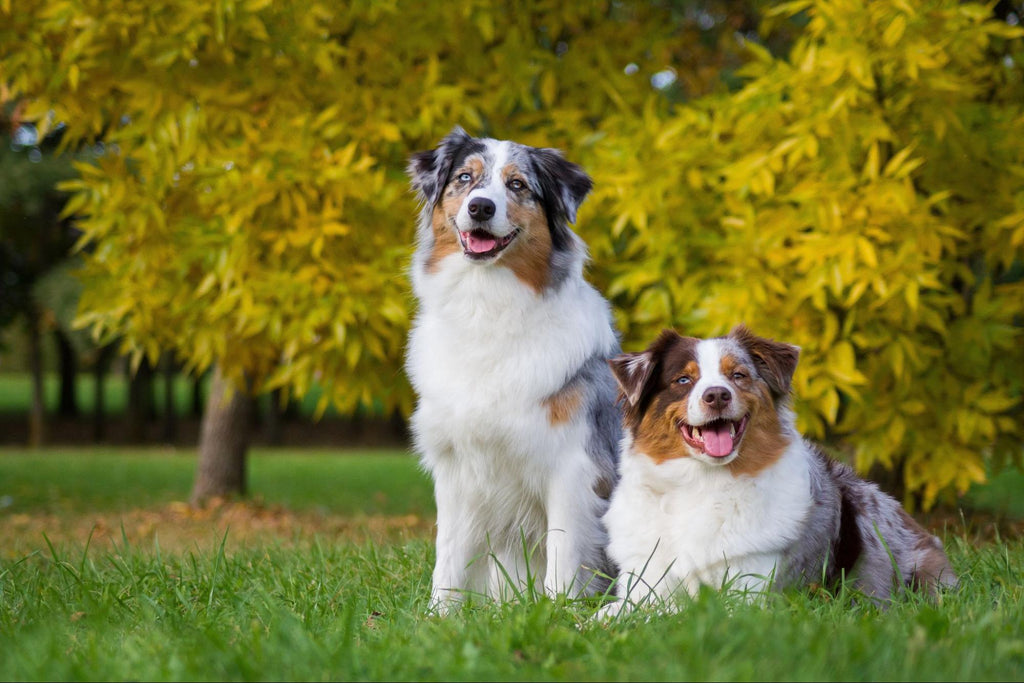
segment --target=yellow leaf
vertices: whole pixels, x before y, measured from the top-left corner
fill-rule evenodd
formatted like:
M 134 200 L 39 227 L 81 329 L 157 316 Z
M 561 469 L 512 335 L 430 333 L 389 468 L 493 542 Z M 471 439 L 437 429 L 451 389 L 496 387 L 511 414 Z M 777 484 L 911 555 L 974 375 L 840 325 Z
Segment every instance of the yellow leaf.
M 913 280 L 909 281 L 904 289 L 904 296 L 909 308 L 913 312 L 917 312 L 919 305 L 919 288 L 917 282 Z
M 909 145 L 897 153 L 888 161 L 883 170 L 883 175 L 889 177 L 895 177 L 897 172 L 913 151 L 914 145 Z
M 867 157 L 862 170 L 862 178 L 873 180 L 877 178 L 879 170 L 879 150 L 877 142 L 873 142 L 869 147 Z
M 986 413 L 998 413 L 1007 411 L 1020 403 L 1021 397 L 1013 397 L 998 393 L 987 393 L 975 399 L 974 404 Z
M 906 17 L 903 15 L 897 15 L 890 23 L 883 33 L 882 38 L 883 44 L 888 47 L 892 47 L 898 43 L 903 36 L 906 28 Z
M 859 235 L 856 239 L 857 250 L 862 260 L 867 267 L 874 269 L 878 267 L 877 255 L 873 244 L 867 239 Z
M 829 424 L 835 424 L 838 414 L 840 402 L 838 391 L 831 389 L 823 395 L 819 401 L 821 407 L 821 411 Z
M 547 71 L 541 75 L 540 84 L 540 94 L 542 103 L 548 107 L 552 106 L 556 100 L 558 87 L 555 75 L 551 71 Z

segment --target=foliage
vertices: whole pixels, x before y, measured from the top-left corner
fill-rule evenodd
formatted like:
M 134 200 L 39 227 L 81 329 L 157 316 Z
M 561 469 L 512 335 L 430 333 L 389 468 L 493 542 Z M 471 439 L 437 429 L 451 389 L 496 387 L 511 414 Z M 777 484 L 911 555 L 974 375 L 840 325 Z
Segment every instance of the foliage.
M 74 176 L 69 159 L 52 154 L 51 145 L 23 144 L 7 135 L 0 135 L 0 283 L 4 289 L 0 300 L 0 331 L 17 318 L 26 314 L 40 294 L 36 287 L 46 276 L 52 276 L 61 264 L 65 263 L 76 236 L 67 222 L 58 219 L 66 200 L 66 194 L 57 190 L 57 183 Z M 4 123 L 4 116 L 0 116 L 0 128 Z
M 638 117 L 621 116 L 605 124 L 609 134 L 593 149 L 588 165 L 597 174 L 597 197 L 581 220 L 590 220 L 597 262 L 609 264 L 611 285 L 628 343 L 642 345 L 667 323 L 697 336 L 721 334 L 741 320 L 762 334 L 793 342 L 803 347 L 795 385 L 802 428 L 851 451 L 861 472 L 875 465 L 898 468 L 906 486 L 927 508 L 943 490 L 963 493 L 972 482 L 984 481 L 987 460 L 1021 462 L 1021 400 L 1024 389 L 1024 107 L 1022 30 L 992 19 L 987 7 L 945 0 L 864 3 L 848 0 L 782 4 L 769 12 L 768 23 L 799 12 L 808 22 L 787 59 L 778 59 L 751 43 L 754 60 L 742 71 L 747 83 L 735 93 L 694 102 L 670 112 L 650 106 Z
M 24 117 L 44 127 L 62 121 L 67 145 L 101 138 L 107 153 L 94 164 L 78 166 L 82 178 L 65 184 L 88 247 L 81 321 L 105 339 L 123 335 L 123 347 L 155 357 L 169 348 L 196 370 L 217 362 L 239 388 L 247 375 L 258 391 L 280 387 L 302 396 L 317 378 L 340 410 L 376 402 L 409 410 L 412 395 L 399 367 L 410 305 L 404 270 L 408 260 L 415 210 L 403 171 L 409 151 L 431 145 L 457 121 L 483 133 L 495 130 L 550 144 L 564 143 L 598 121 L 605 111 L 648 94 L 647 76 L 674 58 L 674 32 L 693 29 L 694 21 L 659 3 L 622 7 L 605 1 L 571 4 L 536 2 L 524 11 L 504 3 L 358 3 L 238 1 L 225 2 L 60 0 L 43 4 L 0 3 L 0 81 L 9 97 L 26 98 Z M 699 91 L 712 69 L 687 81 L 687 90 Z M 690 55 L 727 54 L 697 45 L 687 50 Z M 636 75 L 623 74 L 628 62 L 636 62 Z
M 240 387 L 246 374 L 258 391 L 278 387 L 302 396 L 316 379 L 340 411 L 375 402 L 409 411 L 412 396 L 399 366 L 411 307 L 406 277 L 415 210 L 403 171 L 409 152 L 430 146 L 456 122 L 478 133 L 567 149 L 598 181 L 577 226 L 595 255 L 591 278 L 613 297 L 626 346 L 641 347 L 664 325 L 695 334 L 719 334 L 738 321 L 804 348 L 796 385 L 801 422 L 810 434 L 850 450 L 859 468 L 894 467 L 925 504 L 984 478 L 985 463 L 1020 459 L 1024 212 L 1020 30 L 990 19 L 993 8 L 950 0 L 861 3 L 845 0 L 787 3 L 771 9 L 761 39 L 749 31 L 762 4 L 713 2 L 429 3 L 230 0 L 211 4 L 184 0 L 55 0 L 45 3 L 0 3 L 0 98 L 24 100 L 26 117 L 45 130 L 62 121 L 66 145 L 102 139 L 106 153 L 68 185 L 87 249 L 81 320 L 140 354 L 172 349 L 196 370 L 216 361 Z M 753 60 L 737 73 L 741 43 Z M 772 56 L 791 43 L 788 60 Z

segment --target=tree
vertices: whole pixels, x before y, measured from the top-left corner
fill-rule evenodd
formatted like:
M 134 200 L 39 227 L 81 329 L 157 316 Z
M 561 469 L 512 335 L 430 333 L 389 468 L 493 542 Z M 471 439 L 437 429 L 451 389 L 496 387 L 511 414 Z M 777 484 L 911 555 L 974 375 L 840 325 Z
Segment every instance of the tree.
M 60 308 L 58 293 L 67 290 L 68 279 L 60 275 L 75 239 L 75 232 L 68 222 L 59 218 L 67 197 L 55 187 L 59 182 L 73 175 L 69 159 L 53 153 L 54 141 L 39 140 L 32 126 L 22 128 L 16 115 L 0 119 L 4 134 L 0 136 L 0 281 L 3 285 L 3 295 L 0 299 L 0 330 L 19 319 L 25 324 L 29 346 L 29 367 L 32 378 L 32 400 L 29 421 L 29 444 L 39 446 L 45 440 L 45 417 L 42 358 L 44 337 L 48 330 L 54 330 L 65 343 L 71 343 L 67 333 L 60 325 L 53 311 Z M 61 406 L 66 407 L 71 399 L 63 390 Z M 19 133 L 18 137 L 11 137 L 10 132 Z
M 362 3 L 231 1 L 212 4 L 179 0 L 126 0 L 118 12 L 96 0 L 56 0 L 43 5 L 3 3 L 0 9 L 0 81 L 9 97 L 24 98 L 27 116 L 43 128 L 62 122 L 67 145 L 102 139 L 107 152 L 63 187 L 74 194 L 67 212 L 76 214 L 89 251 L 83 273 L 82 324 L 91 326 L 101 343 L 118 336 L 136 361 L 171 350 L 192 373 L 214 366 L 234 389 L 303 395 L 315 377 L 325 388 L 321 410 L 332 400 L 342 412 L 374 404 L 409 412 L 412 395 L 401 371 L 401 352 L 408 325 L 409 294 L 404 272 L 409 254 L 415 208 L 402 170 L 410 151 L 431 145 L 456 122 L 462 122 L 480 134 L 514 135 L 527 142 L 563 146 L 598 123 L 610 109 L 630 109 L 649 95 L 648 77 L 675 59 L 718 53 L 707 45 L 679 43 L 679 34 L 729 35 L 727 3 L 535 3 L 520 8 L 501 3 Z M 683 78 L 689 93 L 713 87 L 712 68 Z M 716 12 L 705 21 L 694 9 Z
M 756 59 L 743 70 L 743 88 L 669 111 L 652 107 L 639 117 L 619 116 L 605 122 L 618 135 L 596 144 L 587 166 L 597 169 L 598 196 L 589 208 L 608 229 L 593 245 L 598 261 L 611 264 L 610 286 L 629 342 L 651 338 L 666 322 L 697 335 L 722 333 L 741 320 L 762 333 L 799 344 L 803 351 L 795 383 L 802 428 L 848 452 L 861 472 L 876 466 L 896 470 L 908 504 L 932 505 L 940 493 L 960 492 L 985 479 L 987 466 L 1021 461 L 1021 401 L 1024 388 L 1024 105 L 1022 30 L 992 18 L 990 7 L 945 0 L 864 3 L 846 0 L 783 3 L 768 14 L 768 23 L 798 13 L 807 23 L 787 59 L 778 59 L 751 42 Z
M 412 397 L 400 365 L 411 305 L 406 277 L 415 209 L 403 170 L 409 153 L 432 145 L 457 122 L 474 133 L 563 148 L 591 172 L 597 185 L 576 226 L 595 254 L 589 277 L 613 296 L 625 344 L 640 348 L 666 324 L 697 334 L 721 333 L 738 321 L 804 347 L 795 387 L 803 427 L 847 452 L 861 470 L 891 466 L 924 505 L 984 478 L 986 466 L 1020 458 L 1021 336 L 1021 31 L 992 18 L 993 7 L 949 0 L 800 2 L 783 4 L 700 2 L 361 3 L 161 0 L 124 0 L 119 12 L 96 0 L 53 0 L 40 3 L 0 3 L 0 86 L 44 131 L 62 122 L 67 145 L 101 139 L 107 152 L 65 185 L 87 247 L 81 320 L 105 341 L 118 337 L 138 362 L 170 351 L 193 374 L 215 366 L 233 389 L 301 396 L 316 379 L 326 390 L 320 408 L 410 410 Z M 766 4 L 768 21 L 756 35 L 751 28 Z

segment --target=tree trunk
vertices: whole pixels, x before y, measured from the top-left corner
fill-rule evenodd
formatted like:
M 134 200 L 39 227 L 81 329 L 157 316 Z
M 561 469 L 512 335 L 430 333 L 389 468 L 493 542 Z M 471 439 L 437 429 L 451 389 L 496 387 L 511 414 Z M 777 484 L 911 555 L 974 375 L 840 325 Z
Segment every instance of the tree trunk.
M 252 398 L 231 388 L 220 372 L 219 367 L 215 367 L 201 427 L 197 470 L 190 502 L 196 507 L 215 497 L 243 496 L 247 493 L 246 470 L 246 458 L 250 435 L 253 403 Z
M 62 329 L 58 328 L 53 331 L 59 355 L 59 366 L 61 379 L 58 412 L 62 417 L 76 417 L 80 413 L 77 400 L 76 384 L 77 376 L 77 355 L 69 337 Z
M 27 312 L 27 317 L 29 348 L 29 364 L 32 381 L 32 398 L 29 419 L 29 430 L 28 445 L 32 448 L 37 448 L 43 445 L 45 438 L 45 400 L 43 379 L 41 317 L 35 304 L 30 303 Z

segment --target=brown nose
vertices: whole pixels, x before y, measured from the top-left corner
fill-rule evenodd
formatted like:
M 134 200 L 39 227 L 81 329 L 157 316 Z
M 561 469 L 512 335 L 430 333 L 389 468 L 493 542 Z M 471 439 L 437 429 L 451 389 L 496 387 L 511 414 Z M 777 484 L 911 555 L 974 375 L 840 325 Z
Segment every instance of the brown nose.
M 474 197 L 469 203 L 467 208 L 471 218 L 477 221 L 488 221 L 495 213 L 496 208 L 494 202 L 489 199 L 482 197 Z
M 731 393 L 726 387 L 718 386 L 713 386 L 705 390 L 702 396 L 702 400 L 710 407 L 717 410 L 725 408 L 731 400 Z

